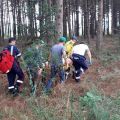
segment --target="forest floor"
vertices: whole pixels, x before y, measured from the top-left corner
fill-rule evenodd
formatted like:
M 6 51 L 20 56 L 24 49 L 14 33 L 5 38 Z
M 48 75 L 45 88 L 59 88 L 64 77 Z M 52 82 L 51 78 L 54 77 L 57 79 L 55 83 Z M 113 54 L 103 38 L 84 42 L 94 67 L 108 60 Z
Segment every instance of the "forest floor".
M 31 97 L 29 94 L 29 89 L 28 80 L 26 76 L 23 93 L 16 97 L 12 97 L 11 95 L 7 94 L 7 79 L 5 75 L 0 75 L 0 120 L 47 120 L 48 114 L 47 114 L 45 118 L 40 116 L 40 114 L 42 114 L 50 108 L 51 109 L 52 112 L 58 116 L 58 115 L 62 114 L 64 107 L 68 107 L 69 105 L 69 101 L 71 94 L 77 99 L 78 96 L 83 96 L 87 93 L 86 92 L 92 89 L 96 89 L 103 95 L 109 97 L 116 98 L 120 92 L 120 53 L 117 39 L 108 38 L 103 41 L 105 41 L 103 45 L 103 51 L 99 59 L 98 60 L 95 56 L 95 51 L 94 46 L 90 46 L 92 50 L 93 56 L 93 63 L 89 68 L 87 72 L 83 75 L 82 76 L 80 83 L 76 83 L 75 80 L 70 77 L 68 79 L 64 85 L 57 84 L 54 88 L 52 95 L 48 96 L 44 95 L 41 95 L 41 92 L 37 91 L 37 97 Z M 41 112 L 37 111 L 41 109 L 44 108 L 45 111 L 41 113 Z M 62 118 L 57 117 L 60 119 Z M 53 108 L 54 106 L 54 110 L 52 108 Z

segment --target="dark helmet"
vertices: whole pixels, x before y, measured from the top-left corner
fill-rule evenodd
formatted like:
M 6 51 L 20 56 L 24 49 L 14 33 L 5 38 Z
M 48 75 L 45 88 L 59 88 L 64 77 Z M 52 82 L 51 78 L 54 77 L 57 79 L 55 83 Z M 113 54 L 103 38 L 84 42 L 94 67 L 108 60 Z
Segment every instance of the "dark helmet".
M 11 43 L 12 41 L 16 41 L 16 38 L 14 37 L 10 37 L 12 38 L 9 38 L 8 42 Z
M 78 38 L 76 36 L 72 36 L 71 39 L 74 40 L 78 41 Z

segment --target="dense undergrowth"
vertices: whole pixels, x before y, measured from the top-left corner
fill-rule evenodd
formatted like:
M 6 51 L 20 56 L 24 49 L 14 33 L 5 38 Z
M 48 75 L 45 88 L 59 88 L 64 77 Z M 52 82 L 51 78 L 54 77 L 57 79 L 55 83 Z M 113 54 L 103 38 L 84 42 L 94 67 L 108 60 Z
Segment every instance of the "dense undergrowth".
M 0 119 L 3 120 L 120 120 L 120 97 L 119 90 L 116 94 L 116 96 L 112 97 L 112 93 L 108 97 L 105 93 L 104 95 L 105 91 L 103 93 L 102 91 L 103 89 L 100 90 L 97 85 L 92 82 L 92 80 L 93 79 L 89 80 L 92 85 L 92 87 L 85 92 L 82 96 L 79 93 L 78 95 L 74 94 L 80 90 L 78 89 L 75 91 L 69 88 L 65 89 L 66 94 L 58 92 L 59 93 L 48 95 L 46 95 L 41 92 L 41 89 L 39 85 L 38 88 L 37 92 L 40 93 L 36 96 L 29 96 L 28 92 L 30 92 L 28 86 L 25 86 L 22 94 L 17 98 L 12 98 L 9 96 L 4 95 L 0 96 L 1 100 L 0 105 Z M 119 80 L 119 73 L 120 73 L 118 64 L 120 60 L 118 39 L 114 39 L 112 42 L 112 45 L 104 46 L 105 50 L 104 48 L 102 52 L 99 60 L 97 60 L 93 57 L 93 64 L 94 68 L 93 70 L 96 68 L 99 75 L 96 80 L 98 83 L 101 82 L 104 84 L 106 83 L 107 84 L 111 82 L 115 82 Z M 37 67 L 38 63 L 36 57 L 37 56 L 33 56 L 34 52 L 34 46 L 35 48 L 34 44 L 32 47 L 28 48 L 24 54 L 25 62 L 29 65 L 33 65 L 32 67 L 33 69 L 33 66 Z M 42 51 L 39 55 L 40 59 L 41 59 L 40 64 L 47 60 L 43 60 L 42 57 L 47 59 L 48 55 L 48 52 L 45 45 L 39 49 L 42 49 Z M 94 66 L 94 60 L 98 61 L 97 62 L 98 64 Z M 104 74 L 103 71 L 109 72 L 109 74 Z M 94 71 L 93 74 L 89 74 L 94 77 Z M 71 86 L 77 86 L 75 83 Z M 106 41 L 106 43 L 108 43 L 112 41 Z M 37 61 L 33 62 L 33 59 Z M 45 56 L 44 55 L 43 57 L 44 53 L 46 53 Z M 99 63 L 99 68 L 97 68 L 98 66 Z M 82 86 L 78 87 L 79 89 Z M 1 87 L 3 87 L 2 84 Z M 53 92 L 55 92 L 54 89 Z M 115 65 L 113 66 L 110 65 Z M 82 84 L 81 82 L 80 85 Z M 111 86 L 112 87 L 113 83 Z
M 83 96 L 79 96 L 77 97 L 72 94 L 72 91 L 71 93 L 69 97 L 70 98 L 64 97 L 65 98 L 60 98 L 60 102 L 59 100 L 58 103 L 52 103 L 53 102 L 49 99 L 51 98 L 41 96 L 41 98 L 37 99 L 32 99 L 28 100 L 29 106 L 33 113 L 36 120 L 74 120 L 119 120 L 120 118 L 120 108 L 119 110 L 120 104 L 120 96 L 114 99 L 103 95 L 95 89 L 93 89 L 89 91 Z M 49 103 L 50 101 L 51 103 Z M 54 104 L 56 105 L 53 105 Z

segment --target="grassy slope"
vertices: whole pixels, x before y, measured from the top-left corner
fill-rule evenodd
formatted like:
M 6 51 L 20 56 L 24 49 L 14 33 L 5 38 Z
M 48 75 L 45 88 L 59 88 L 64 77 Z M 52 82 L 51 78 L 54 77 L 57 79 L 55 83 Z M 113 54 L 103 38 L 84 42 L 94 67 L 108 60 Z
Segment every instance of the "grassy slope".
M 24 86 L 24 93 L 19 96 L 15 98 L 14 98 L 9 95 L 7 95 L 6 88 L 7 90 L 7 85 L 6 76 L 1 76 L 0 79 L 1 79 L 0 84 L 0 119 L 3 120 L 63 120 L 61 119 L 70 120 L 99 120 L 99 119 L 103 120 L 107 120 L 107 116 L 107 112 L 111 114 L 110 118 L 108 119 L 115 120 L 119 120 L 120 111 L 117 109 L 120 105 L 119 93 L 120 89 L 120 59 L 118 45 L 118 40 L 116 39 L 106 38 L 103 47 L 103 51 L 101 55 L 100 60 L 97 60 L 94 55 L 93 58 L 93 64 L 86 73 L 86 74 L 82 76 L 81 83 L 79 84 L 75 83 L 74 79 L 69 78 L 66 82 L 66 84 L 62 86 L 58 84 L 54 89 L 52 95 L 48 96 L 44 95 L 40 95 L 38 91 L 38 97 L 30 97 L 28 93 L 28 80 L 26 76 L 26 82 Z M 98 102 L 93 102 L 95 98 L 100 98 L 98 97 L 102 98 L 102 102 L 98 100 Z M 84 97 L 89 90 L 91 95 L 84 98 Z M 91 45 L 92 52 L 95 53 L 94 47 L 92 46 Z M 90 103 L 94 103 L 93 107 L 91 109 Z M 104 111 L 105 115 L 100 111 Z M 105 116 L 101 119 L 100 116 Z M 81 102 L 81 97 L 79 96 L 83 96 Z M 92 93 L 91 91 L 92 88 Z M 91 113 L 93 114 L 88 114 Z

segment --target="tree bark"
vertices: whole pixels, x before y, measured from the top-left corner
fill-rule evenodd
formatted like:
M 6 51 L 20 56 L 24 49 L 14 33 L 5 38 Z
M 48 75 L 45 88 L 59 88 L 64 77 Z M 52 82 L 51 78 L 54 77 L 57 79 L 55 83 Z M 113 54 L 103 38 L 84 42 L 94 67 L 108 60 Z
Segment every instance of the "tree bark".
M 64 0 L 63 5 L 63 36 L 66 36 L 67 38 L 67 16 L 66 18 L 67 14 L 67 2 L 68 1 Z
M 3 35 L 1 35 L 4 40 L 4 23 L 3 14 L 4 16 L 3 11 L 3 0 L 1 0 L 1 34 Z
M 67 0 L 68 5 L 67 14 L 68 14 L 67 17 L 68 24 L 69 36 L 71 36 L 71 34 L 75 33 L 73 32 L 75 31 L 71 30 L 71 21 L 70 14 L 71 10 L 70 12 L 71 9 L 70 2 L 71 4 L 70 0 Z
M 56 37 L 59 38 L 61 36 L 63 36 L 63 0 L 58 0 L 56 1 L 57 5 L 57 9 L 56 22 L 56 31 L 57 33 Z
M 98 23 L 97 36 L 98 38 L 96 42 L 96 48 L 99 56 L 100 51 L 102 46 L 101 45 L 103 41 L 103 23 L 102 25 L 103 17 L 103 0 L 99 0 L 98 5 Z
M 75 3 L 76 9 L 76 18 L 75 31 L 76 36 L 79 36 L 79 7 L 78 0 L 76 0 L 76 5 Z

